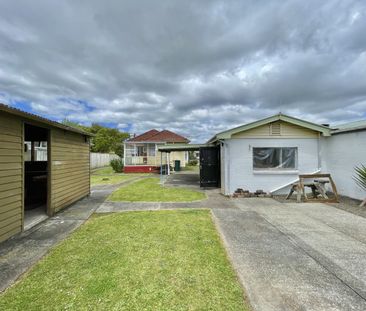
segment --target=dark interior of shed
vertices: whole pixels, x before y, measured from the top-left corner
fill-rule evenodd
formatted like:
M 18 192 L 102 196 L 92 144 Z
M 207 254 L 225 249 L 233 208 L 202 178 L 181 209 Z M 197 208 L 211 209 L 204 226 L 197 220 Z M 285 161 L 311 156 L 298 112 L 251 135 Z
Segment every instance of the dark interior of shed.
M 41 216 L 45 216 L 47 209 L 48 172 L 48 129 L 27 124 L 24 124 L 24 194 L 25 216 L 25 226 L 30 223 L 32 223 Z

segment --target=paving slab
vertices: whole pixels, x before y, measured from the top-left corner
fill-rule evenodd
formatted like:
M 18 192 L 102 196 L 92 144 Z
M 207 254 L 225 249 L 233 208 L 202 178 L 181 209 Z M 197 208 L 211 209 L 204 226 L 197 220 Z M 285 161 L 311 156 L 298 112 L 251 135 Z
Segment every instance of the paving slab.
M 251 199 L 238 199 L 233 202 L 239 209 L 212 209 L 213 214 L 234 265 L 254 310 L 366 310 L 366 285 L 365 266 L 366 250 L 362 236 L 366 229 L 365 219 L 323 204 L 306 203 L 302 204 L 283 204 L 268 198 L 255 198 Z M 352 232 L 353 223 L 356 229 Z

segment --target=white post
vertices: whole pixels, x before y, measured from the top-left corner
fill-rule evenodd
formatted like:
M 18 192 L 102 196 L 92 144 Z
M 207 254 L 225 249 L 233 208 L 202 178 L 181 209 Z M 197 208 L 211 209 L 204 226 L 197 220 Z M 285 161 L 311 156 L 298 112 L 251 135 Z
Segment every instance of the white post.
M 170 152 L 167 152 L 167 170 L 169 176 L 170 174 Z
M 125 142 L 123 145 L 124 146 L 123 161 L 123 165 L 127 164 L 126 163 L 126 148 L 127 146 Z
M 137 160 L 137 149 L 136 144 L 132 145 L 134 146 L 134 150 L 133 163 L 131 164 L 135 165 Z
M 155 158 L 154 162 L 155 160 L 155 165 L 157 165 L 157 161 L 158 151 L 158 147 L 156 143 L 155 145 Z
M 160 182 L 162 185 L 163 181 L 163 162 L 162 164 L 163 156 L 161 151 L 160 162 Z

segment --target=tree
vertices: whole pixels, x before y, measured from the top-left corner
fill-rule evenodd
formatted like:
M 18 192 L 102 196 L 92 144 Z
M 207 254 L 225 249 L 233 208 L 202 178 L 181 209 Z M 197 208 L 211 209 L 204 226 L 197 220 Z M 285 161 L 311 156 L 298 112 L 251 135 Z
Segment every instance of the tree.
M 81 125 L 77 123 L 65 119 L 62 123 L 68 126 L 74 127 L 95 135 L 95 136 L 91 138 L 91 151 L 93 152 L 108 153 L 113 152 L 122 157 L 123 155 L 123 141 L 129 137 L 129 133 L 121 132 L 117 129 L 110 128 L 94 123 L 89 127 Z
M 86 126 L 81 125 L 78 123 L 71 121 L 67 119 L 64 119 L 61 123 L 67 126 L 73 127 L 79 129 L 83 131 L 90 132 L 91 132 L 91 128 Z
M 129 134 L 121 132 L 116 129 L 107 128 L 102 126 L 97 132 L 94 137 L 93 142 L 92 151 L 97 152 L 113 152 L 122 157 L 123 155 L 123 141 L 129 137 Z

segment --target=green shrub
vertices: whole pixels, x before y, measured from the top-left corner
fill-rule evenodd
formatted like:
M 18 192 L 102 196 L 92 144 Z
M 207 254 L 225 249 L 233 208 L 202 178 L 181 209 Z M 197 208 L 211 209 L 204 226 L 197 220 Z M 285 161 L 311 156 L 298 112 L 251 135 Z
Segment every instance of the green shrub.
M 356 175 L 355 177 L 354 175 L 354 179 L 358 186 L 359 186 L 365 190 L 366 190 L 366 167 L 363 165 L 358 166 L 360 167 L 355 167 Z
M 123 170 L 123 166 L 124 168 L 123 162 L 121 158 L 117 159 L 114 159 L 110 161 L 110 165 L 116 173 L 121 173 Z
M 190 159 L 188 165 L 192 166 L 196 166 L 198 164 L 198 160 L 196 159 L 192 159 L 191 161 Z

